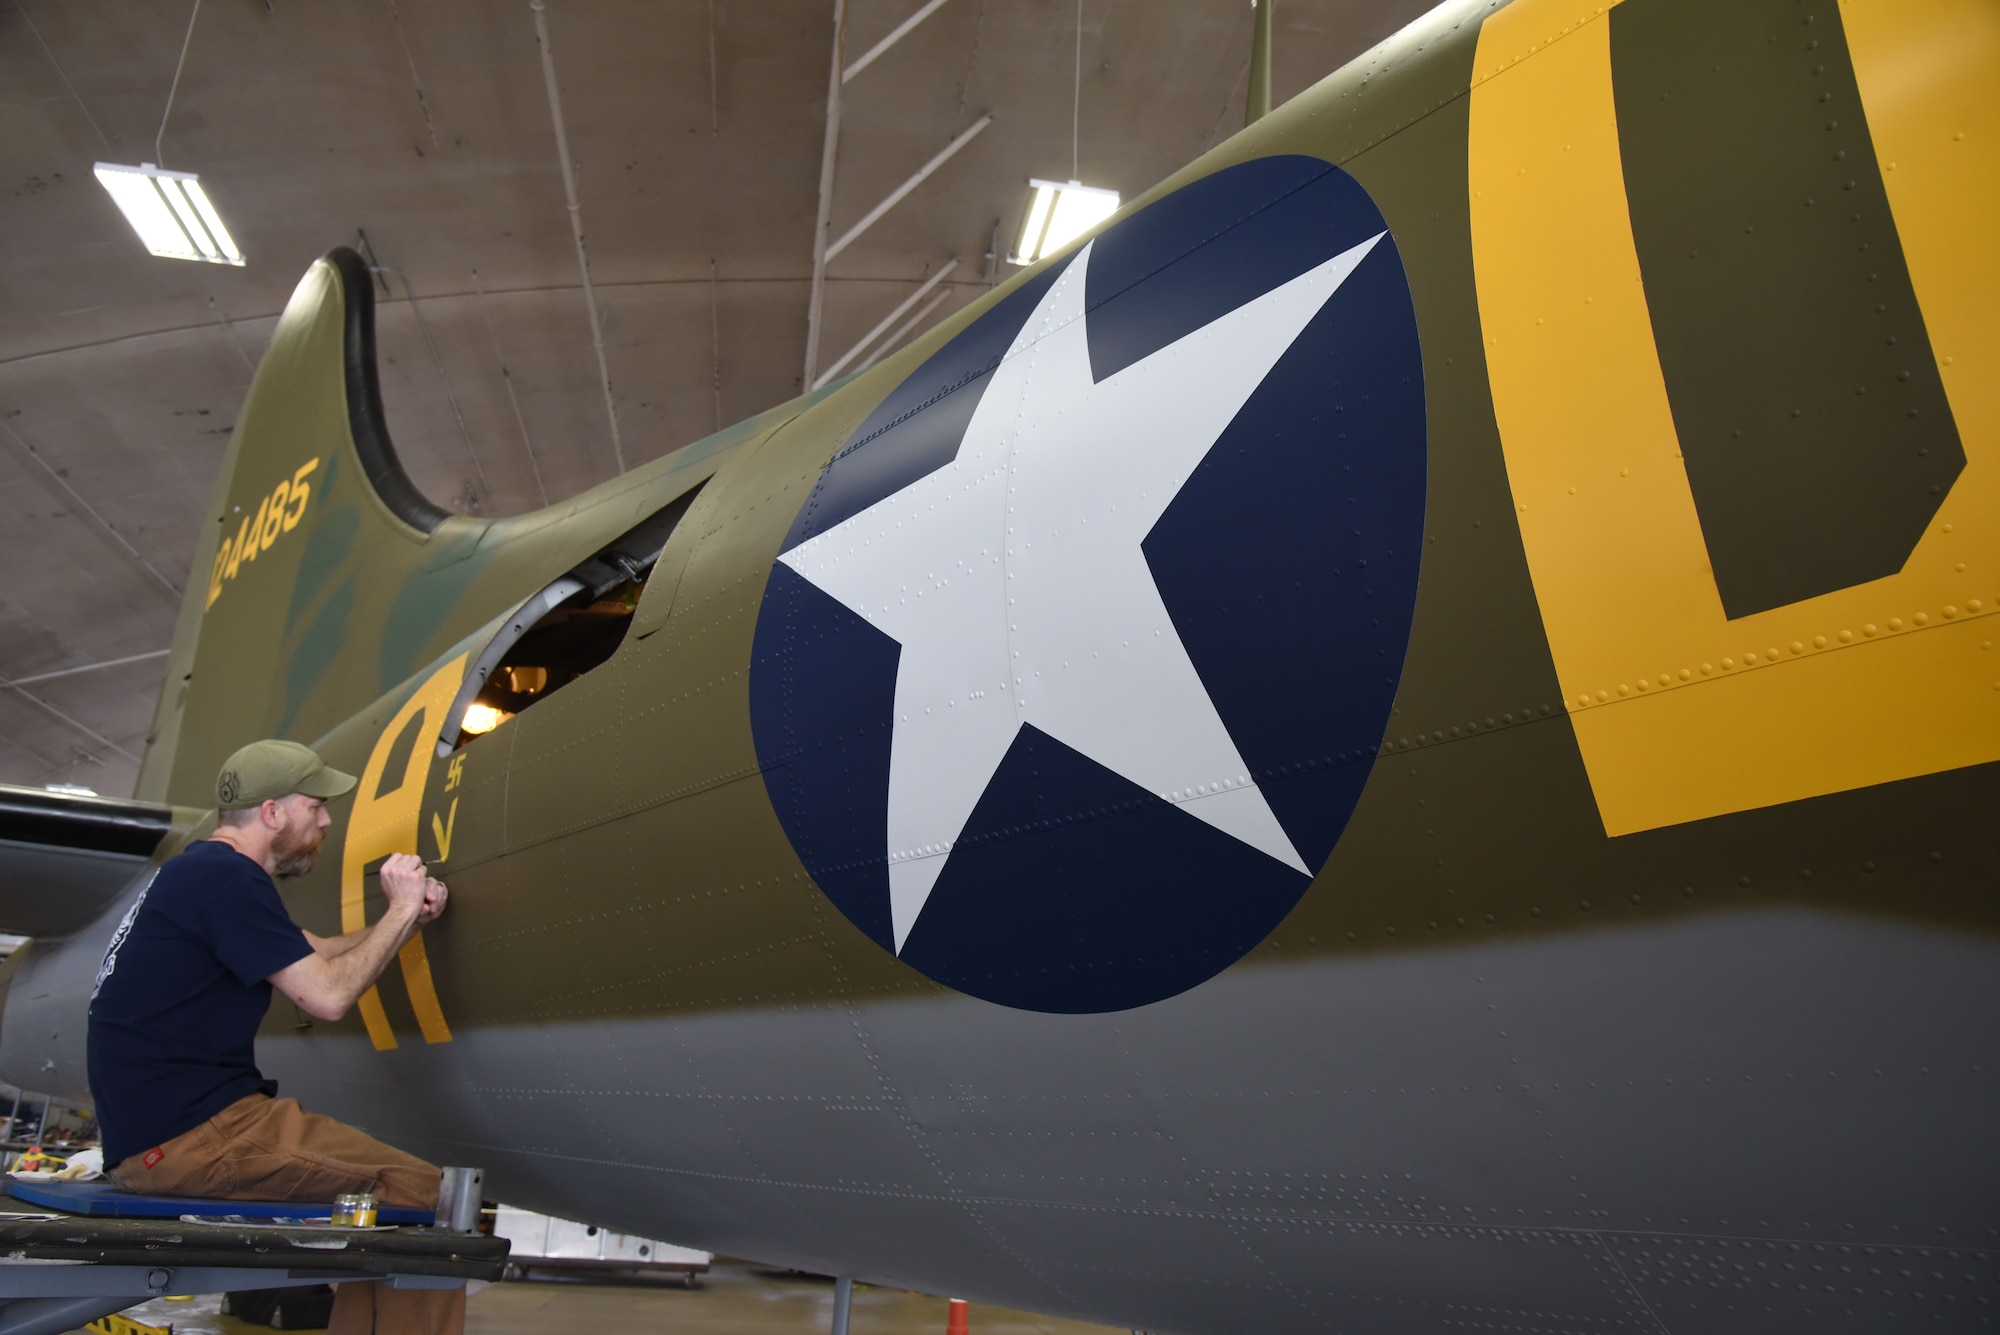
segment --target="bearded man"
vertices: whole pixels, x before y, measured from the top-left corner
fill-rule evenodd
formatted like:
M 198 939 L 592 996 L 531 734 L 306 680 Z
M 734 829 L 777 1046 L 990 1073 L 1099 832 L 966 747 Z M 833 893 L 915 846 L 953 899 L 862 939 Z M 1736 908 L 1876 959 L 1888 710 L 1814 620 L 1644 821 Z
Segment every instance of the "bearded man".
M 410 936 L 442 913 L 448 892 L 413 854 L 393 854 L 381 866 L 380 881 L 387 905 L 382 917 L 364 929 L 327 940 L 293 924 L 272 880 L 310 872 L 330 821 L 325 804 L 357 784 L 298 743 L 267 739 L 242 748 L 226 761 L 217 780 L 218 824 L 214 833 L 165 862 L 118 927 L 98 973 L 89 1011 L 88 1067 L 109 1178 L 125 1190 L 153 1194 L 248 1200 L 328 1201 L 345 1192 L 370 1191 L 386 1204 L 427 1209 L 438 1203 L 441 1170 L 330 1118 L 305 1112 L 257 1070 L 253 1042 L 276 987 L 314 1019 L 336 1022 L 377 979 Z M 330 1329 L 348 1332 L 463 1329 L 464 1290 L 391 1290 L 367 1283 L 341 1284 Z

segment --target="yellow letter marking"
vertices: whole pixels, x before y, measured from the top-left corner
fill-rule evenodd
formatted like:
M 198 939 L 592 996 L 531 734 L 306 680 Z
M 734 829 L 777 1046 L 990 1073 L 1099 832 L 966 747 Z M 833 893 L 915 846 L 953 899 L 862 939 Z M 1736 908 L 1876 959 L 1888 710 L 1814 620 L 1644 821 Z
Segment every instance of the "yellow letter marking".
M 364 869 L 369 863 L 396 852 L 415 851 L 419 815 L 430 763 L 435 759 L 435 738 L 462 679 L 467 658 L 461 654 L 428 677 L 384 727 L 362 772 L 344 845 L 341 900 L 343 932 L 353 932 L 365 926 Z M 449 1042 L 452 1036 L 441 1011 L 421 934 L 411 937 L 398 956 L 418 1024 L 427 1043 Z M 371 1041 L 379 1051 L 398 1046 L 376 988 L 370 987 L 357 1004 Z M 397 738 L 419 713 L 423 718 L 403 776 L 392 776 L 393 786 L 378 799 L 375 795 Z M 449 845 L 449 827 L 441 842 Z
M 2000 22 L 1980 0 L 1855 0 L 1841 9 L 1902 244 L 1968 463 L 1901 573 L 1730 622 L 1717 594 L 1665 391 L 1629 219 L 1613 99 L 1608 6 L 1567 0 L 1518 0 L 1484 22 L 1472 82 L 1468 179 L 1477 293 L 1496 418 L 1539 609 L 1603 824 L 1612 836 L 2000 759 L 2000 654 L 1985 649 L 2000 627 L 2000 457 L 2000 261 L 1988 235 L 2000 197 Z

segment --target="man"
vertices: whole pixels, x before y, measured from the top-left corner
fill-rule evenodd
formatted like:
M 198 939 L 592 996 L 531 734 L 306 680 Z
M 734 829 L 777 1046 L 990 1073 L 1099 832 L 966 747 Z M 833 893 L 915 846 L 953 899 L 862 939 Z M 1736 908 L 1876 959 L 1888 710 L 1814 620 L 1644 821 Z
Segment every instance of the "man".
M 284 1098 L 258 1070 L 252 1045 L 275 987 L 315 1019 L 335 1022 L 374 983 L 408 938 L 443 912 L 448 892 L 413 854 L 393 854 L 381 866 L 380 883 L 388 905 L 378 922 L 331 940 L 304 931 L 291 922 L 272 879 L 309 873 L 330 822 L 325 802 L 354 788 L 356 778 L 326 766 L 309 747 L 268 739 L 237 750 L 217 776 L 217 830 L 165 863 L 115 932 L 93 989 L 89 1015 L 88 1071 L 102 1133 L 107 1176 L 127 1191 L 212 1198 L 329 1201 L 343 1192 L 370 1191 L 386 1204 L 427 1209 L 438 1203 L 440 1169 Z M 364 1282 L 340 1285 L 330 1332 L 462 1330 L 464 1290 L 392 1290 Z

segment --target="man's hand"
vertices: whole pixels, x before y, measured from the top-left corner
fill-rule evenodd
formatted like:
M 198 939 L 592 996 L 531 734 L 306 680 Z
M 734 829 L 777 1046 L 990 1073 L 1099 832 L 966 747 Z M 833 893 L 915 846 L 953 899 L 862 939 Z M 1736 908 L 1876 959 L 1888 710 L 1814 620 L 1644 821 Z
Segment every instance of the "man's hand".
M 448 888 L 441 881 L 427 877 L 422 907 L 417 918 L 418 927 L 436 920 L 444 911 L 448 895 Z
M 388 906 L 382 917 L 371 926 L 333 941 L 307 937 L 315 953 L 269 976 L 268 981 L 314 1018 L 331 1022 L 340 1019 L 360 995 L 375 982 L 394 955 L 419 927 L 442 913 L 447 896 L 444 885 L 429 876 L 424 863 L 413 854 L 393 854 L 381 864 L 379 879 Z
M 379 878 L 385 898 L 390 908 L 406 907 L 421 911 L 428 903 L 428 886 L 438 884 L 429 879 L 425 864 L 413 854 L 400 853 L 391 855 L 381 865 Z

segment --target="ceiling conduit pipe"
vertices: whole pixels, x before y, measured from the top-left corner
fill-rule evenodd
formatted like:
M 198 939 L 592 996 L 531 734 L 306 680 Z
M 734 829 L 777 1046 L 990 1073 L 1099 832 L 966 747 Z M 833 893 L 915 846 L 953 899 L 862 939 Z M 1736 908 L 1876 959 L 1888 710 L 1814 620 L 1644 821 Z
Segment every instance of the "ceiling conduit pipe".
M 949 291 L 937 293 L 913 316 L 900 327 L 872 353 L 861 369 L 866 369 L 894 349 L 929 317 L 950 295 Z
M 857 357 L 875 343 L 877 339 L 958 267 L 959 259 L 955 257 L 928 277 L 922 284 L 814 381 L 810 388 L 817 389 L 834 379 Z
M 903 37 L 943 5 L 947 0 L 929 0 L 926 4 L 899 25 L 867 52 L 844 70 L 842 77 L 843 83 L 851 80 L 892 47 Z
M 962 131 L 943 149 L 901 184 L 841 236 L 826 247 L 825 257 L 829 261 L 843 251 L 887 212 L 992 123 L 993 116 L 990 112 L 982 115 L 980 119 Z

